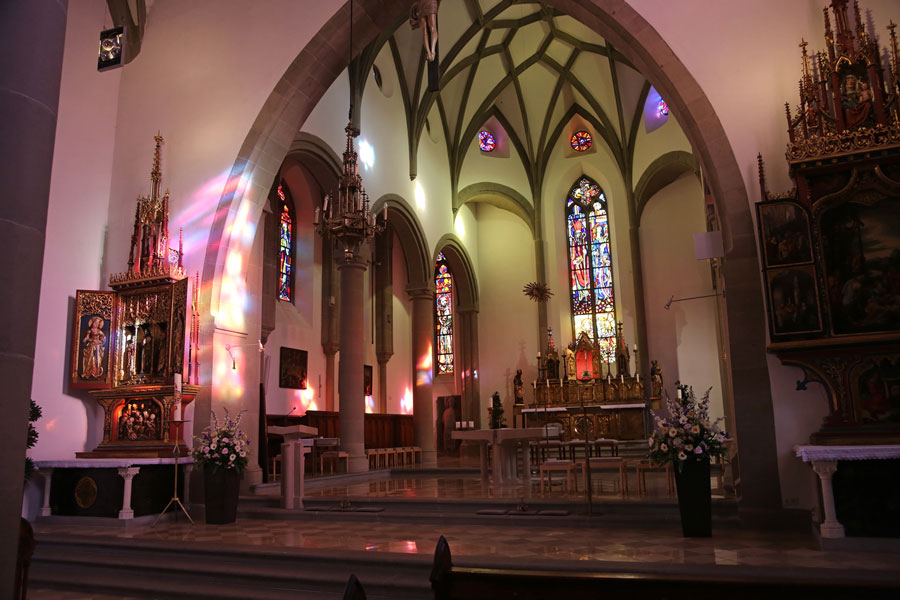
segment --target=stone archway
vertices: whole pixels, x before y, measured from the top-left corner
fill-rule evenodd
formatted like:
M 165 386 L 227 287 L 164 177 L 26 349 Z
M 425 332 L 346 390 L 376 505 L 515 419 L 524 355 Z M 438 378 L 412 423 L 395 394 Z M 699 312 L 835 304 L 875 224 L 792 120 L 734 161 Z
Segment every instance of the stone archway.
M 757 509 L 772 509 L 781 507 L 772 402 L 765 352 L 764 311 L 754 228 L 743 179 L 726 134 L 712 106 L 700 86 L 656 30 L 624 0 L 545 0 L 546 4 L 575 18 L 610 41 L 655 85 L 679 115 L 682 128 L 697 153 L 719 213 L 727 248 L 723 274 L 730 299 L 727 317 L 729 351 L 742 483 L 742 506 Z M 347 66 L 347 56 L 329 43 L 334 39 L 345 39 L 349 33 L 349 5 L 343 5 L 309 43 L 288 68 L 265 103 L 239 151 L 218 206 L 210 231 L 203 271 L 203 281 L 220 282 L 226 269 L 234 221 L 258 218 L 268 190 L 261 182 L 272 180 L 296 133 L 332 82 Z M 354 51 L 356 55 L 384 29 L 397 26 L 406 17 L 406 4 L 384 0 L 355 0 Z M 216 323 L 222 286 L 205 286 L 201 298 L 202 314 L 201 345 L 212 348 L 217 337 L 228 334 L 228 328 Z M 212 361 L 206 356 L 204 380 L 211 381 Z M 198 410 L 209 410 L 209 397 L 197 399 Z M 194 425 L 201 428 L 206 424 L 199 419 Z

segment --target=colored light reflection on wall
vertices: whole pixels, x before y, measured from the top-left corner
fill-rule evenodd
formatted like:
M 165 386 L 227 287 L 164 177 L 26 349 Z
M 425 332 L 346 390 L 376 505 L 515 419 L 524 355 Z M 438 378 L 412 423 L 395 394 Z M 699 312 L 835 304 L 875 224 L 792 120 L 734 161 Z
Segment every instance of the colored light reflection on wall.
M 413 397 L 412 390 L 407 387 L 405 391 L 404 395 L 401 400 L 400 406 L 401 414 L 413 414 Z
M 223 345 L 215 345 L 214 350 L 214 375 L 213 380 L 217 390 L 217 397 L 224 401 L 240 399 L 243 393 L 243 367 L 245 360 L 242 347 L 237 345 L 231 346 L 230 350 Z
M 314 392 L 311 386 L 305 390 L 299 389 L 294 392 L 295 397 L 292 403 L 292 409 L 290 414 L 295 414 L 299 416 L 304 416 L 308 410 L 318 410 L 317 404 L 314 397 Z
M 375 404 L 373 396 L 369 395 L 370 396 L 365 396 L 365 413 L 370 414 L 375 413 Z
M 243 202 L 234 219 L 225 232 L 230 241 L 226 257 L 219 298 L 219 304 L 215 316 L 218 325 L 229 329 L 242 330 L 245 325 L 245 314 L 249 304 L 249 297 L 246 286 L 246 259 L 249 255 L 255 234 L 255 224 L 250 220 L 251 212 L 249 202 Z
M 465 238 L 465 228 L 461 213 L 458 213 L 455 219 L 454 224 L 454 228 L 457 235 L 461 238 Z
M 371 170 L 374 165 L 375 159 L 375 152 L 373 147 L 367 140 L 363 139 L 359 143 L 359 159 L 366 171 Z
M 431 384 L 433 376 L 433 351 L 431 343 L 429 342 L 426 354 L 418 360 L 416 368 L 416 385 L 418 386 Z

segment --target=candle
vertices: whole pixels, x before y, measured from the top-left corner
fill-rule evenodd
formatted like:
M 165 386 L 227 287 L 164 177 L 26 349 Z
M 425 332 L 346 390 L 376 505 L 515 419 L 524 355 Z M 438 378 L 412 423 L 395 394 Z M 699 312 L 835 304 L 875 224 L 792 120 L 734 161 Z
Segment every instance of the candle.
M 678 399 L 682 399 L 682 392 L 681 388 L 678 388 L 677 391 L 677 397 Z
M 320 217 L 320 211 L 319 207 L 316 207 L 314 213 L 314 225 L 318 225 Z
M 182 421 L 183 409 L 181 398 L 182 398 L 182 373 L 174 373 L 174 385 L 175 407 L 175 420 Z
M 611 382 L 611 378 L 609 372 L 607 375 L 607 384 L 609 385 Z
M 633 346 L 633 350 L 636 354 L 637 352 L 637 347 L 636 342 Z
M 537 355 L 537 358 L 540 359 L 541 357 L 541 352 L 539 351 Z
M 620 374 L 620 382 L 624 383 L 624 375 L 622 374 Z

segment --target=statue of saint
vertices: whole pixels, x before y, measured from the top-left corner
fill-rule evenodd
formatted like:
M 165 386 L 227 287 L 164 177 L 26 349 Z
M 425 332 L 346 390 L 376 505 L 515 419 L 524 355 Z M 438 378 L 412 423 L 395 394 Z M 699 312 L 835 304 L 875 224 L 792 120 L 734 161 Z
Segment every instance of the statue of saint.
M 659 365 L 657 360 L 652 360 L 651 363 L 650 375 L 651 381 L 651 397 L 661 397 L 663 390 L 663 380 L 661 367 Z
M 104 373 L 103 365 L 106 337 L 102 329 L 105 321 L 98 315 L 90 319 L 88 329 L 83 340 L 82 361 L 82 368 L 81 377 L 84 379 L 98 379 L 102 377 Z
M 153 352 L 153 338 L 149 328 L 146 327 L 144 336 L 141 343 L 142 350 L 141 351 L 141 372 L 145 374 L 149 374 L 152 372 Z
M 505 427 L 503 415 L 504 410 L 502 406 L 502 403 L 499 392 L 494 392 L 492 396 L 492 405 L 489 409 L 490 417 L 490 425 L 492 429 L 497 429 Z
M 568 379 L 577 379 L 576 364 L 575 353 L 572 348 L 567 348 L 565 353 L 565 357 L 566 373 Z
M 429 62 L 434 61 L 438 36 L 437 23 L 438 0 L 419 0 L 412 3 L 409 22 L 413 30 L 422 27 L 423 37 L 423 43 L 426 53 L 426 57 Z
M 133 336 L 129 333 L 127 336 L 123 354 L 124 362 L 123 375 L 123 379 L 127 380 L 131 378 L 134 374 L 136 346 L 135 345 Z
M 524 404 L 524 393 L 522 373 L 522 369 L 517 369 L 516 374 L 513 381 L 515 404 Z

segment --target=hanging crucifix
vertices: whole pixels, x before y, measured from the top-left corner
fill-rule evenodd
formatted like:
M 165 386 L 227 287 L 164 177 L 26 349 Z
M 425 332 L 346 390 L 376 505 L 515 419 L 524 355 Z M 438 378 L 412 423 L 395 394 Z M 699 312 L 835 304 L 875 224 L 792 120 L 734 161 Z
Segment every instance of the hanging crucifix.
M 413 29 L 422 28 L 423 42 L 427 62 L 428 82 L 428 91 L 440 91 L 440 74 L 438 56 L 438 25 L 437 20 L 438 0 L 418 0 L 412 3 L 410 14 L 410 24 Z

